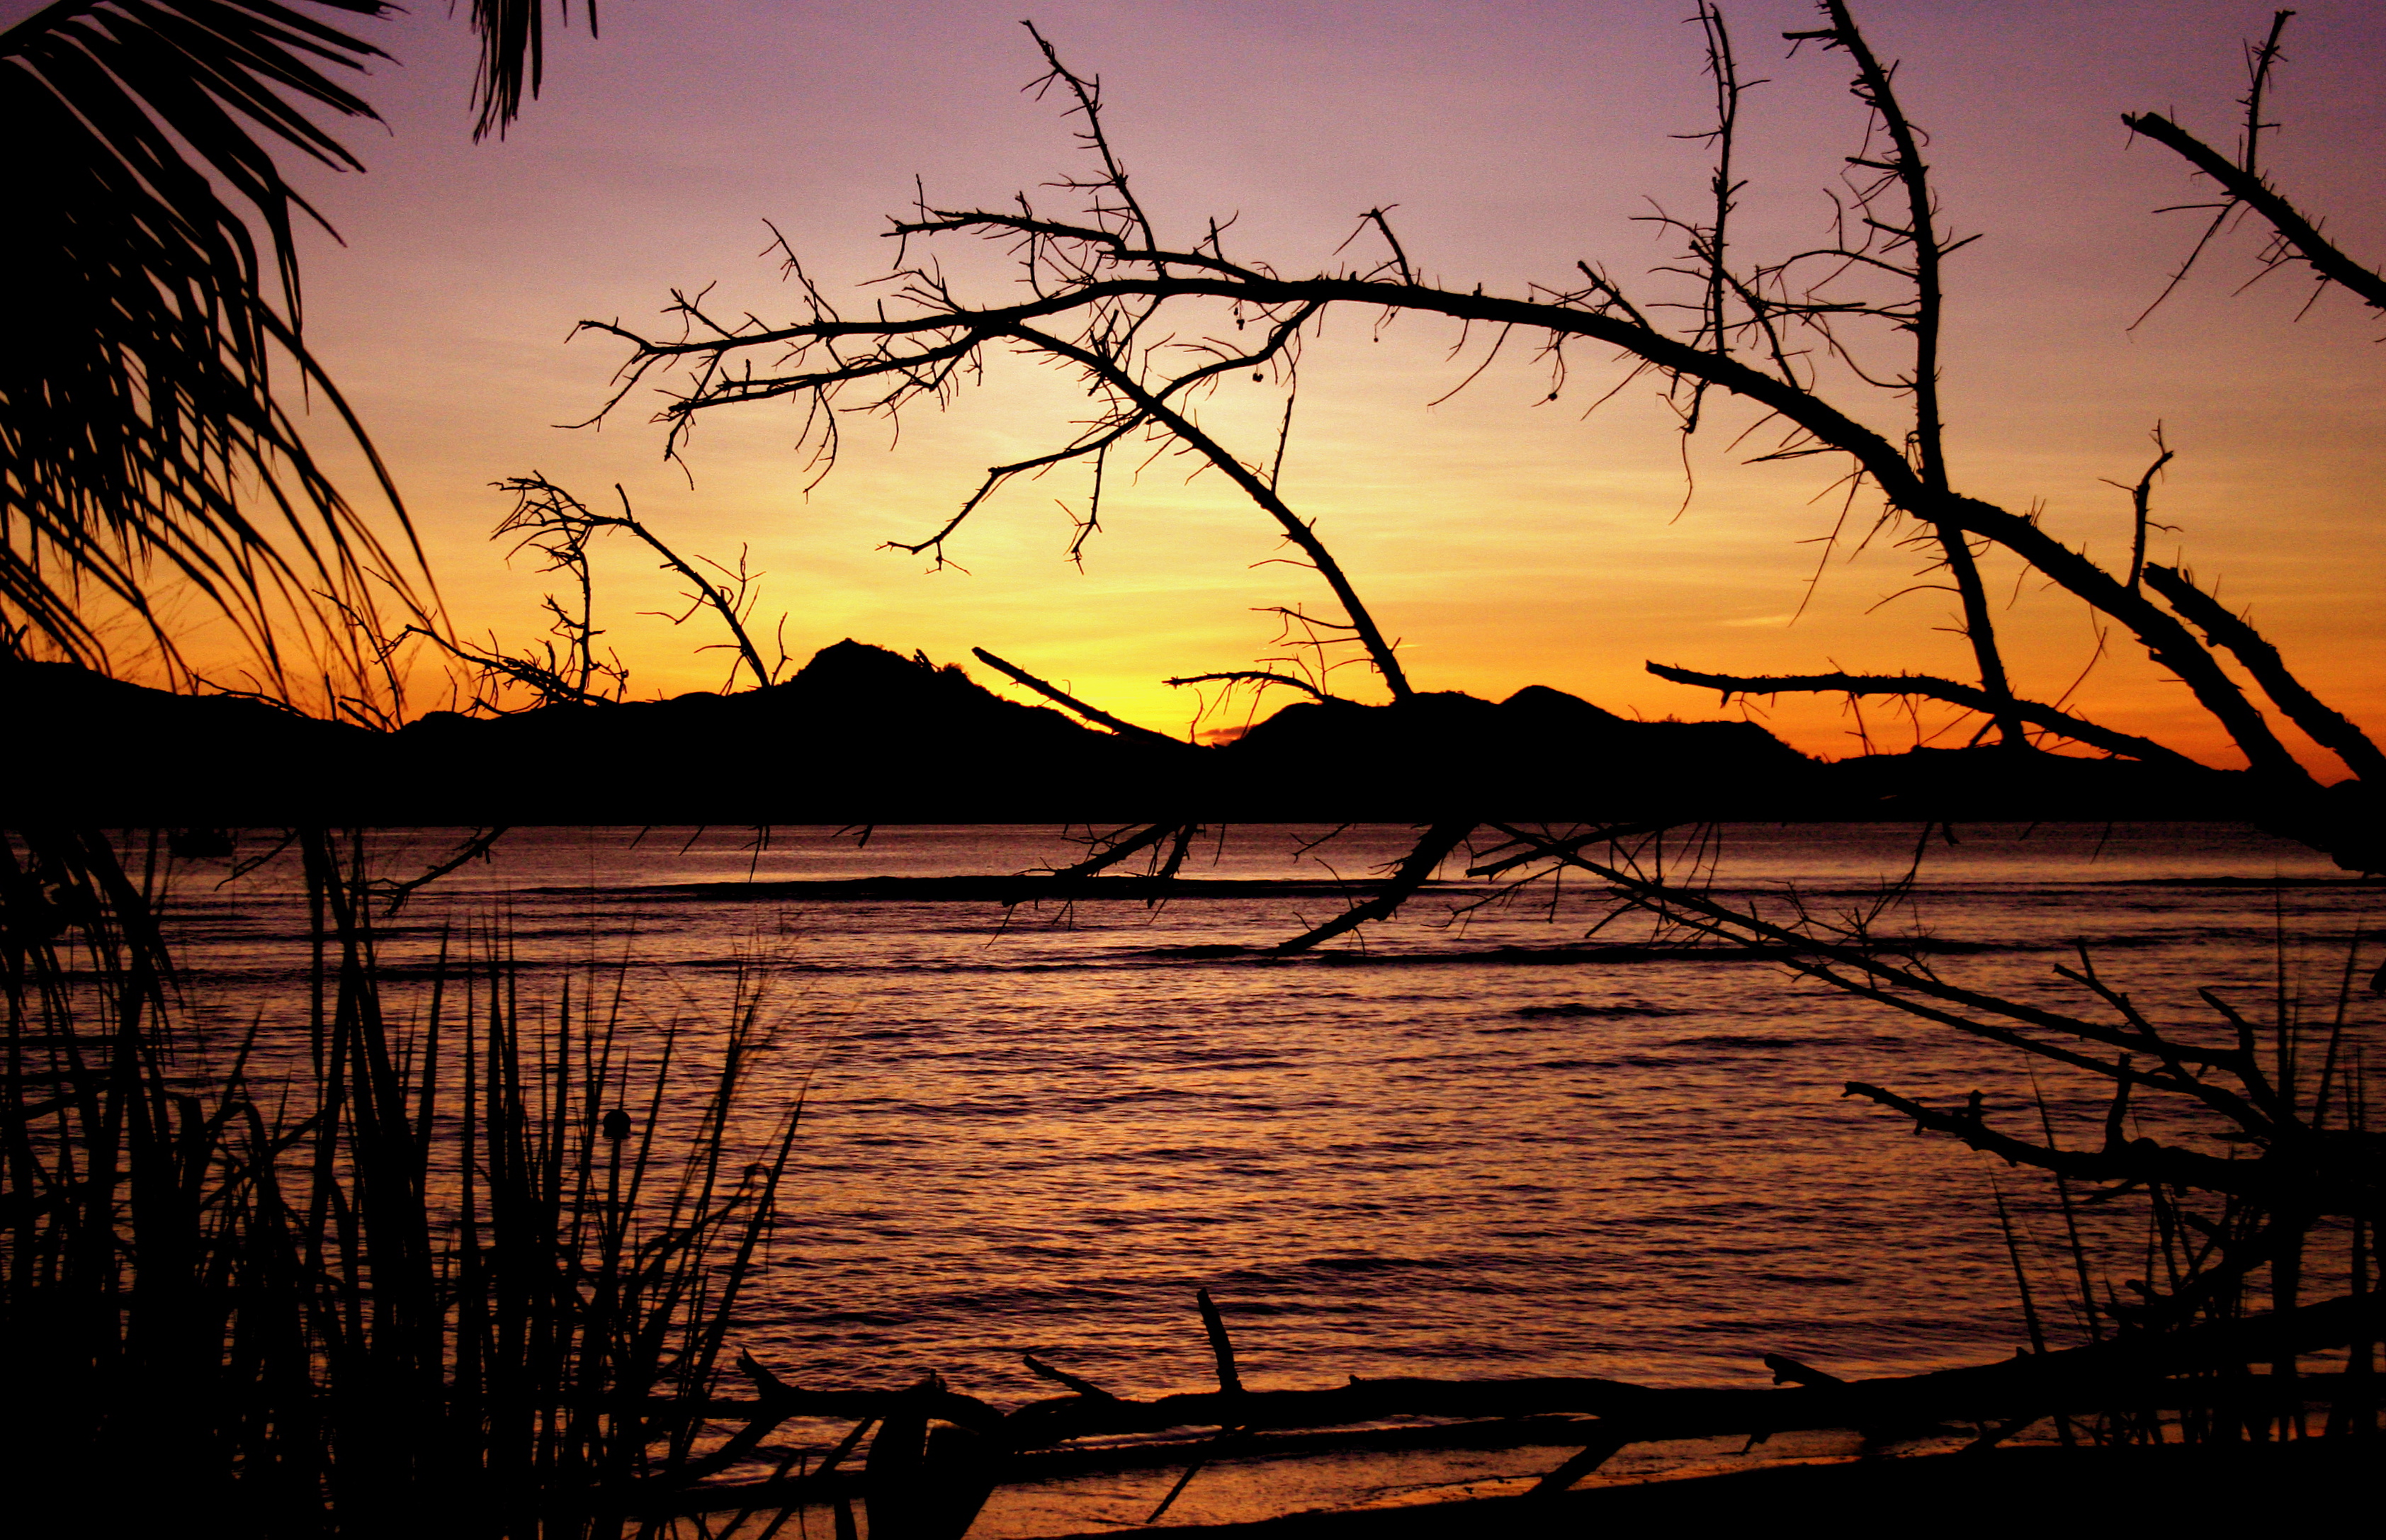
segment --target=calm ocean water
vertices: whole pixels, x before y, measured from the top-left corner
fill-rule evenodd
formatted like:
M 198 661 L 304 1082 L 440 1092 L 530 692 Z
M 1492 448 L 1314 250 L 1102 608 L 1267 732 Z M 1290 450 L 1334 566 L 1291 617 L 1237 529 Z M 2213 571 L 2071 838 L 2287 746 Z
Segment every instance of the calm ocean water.
M 385 931 L 384 955 L 404 975 L 468 927 L 508 929 L 525 1000 L 553 1002 L 573 966 L 619 964 L 627 1039 L 651 1043 L 670 1020 L 718 1025 L 739 978 L 764 981 L 777 1041 L 757 1078 L 754 1123 L 809 1088 L 786 1215 L 737 1340 L 789 1378 L 822 1386 L 899 1384 L 925 1368 L 1005 1405 L 1042 1393 L 1018 1362 L 1030 1350 L 1128 1394 L 1204 1387 L 1209 1365 L 1191 1290 L 1218 1296 L 1255 1385 L 1337 1384 L 1346 1374 L 1595 1374 L 1666 1383 L 1764 1383 L 1758 1354 L 1783 1351 L 1842 1373 L 1898 1372 L 2010 1354 L 2022 1333 L 1990 1181 L 2024 1198 L 2035 1246 L 2053 1240 L 2030 1180 L 1840 1094 L 1848 1078 L 1951 1100 L 1978 1086 L 2009 1125 L 2035 1123 L 2028 1075 L 2012 1054 L 1789 979 L 1770 964 L 1702 958 L 1618 962 L 1582 947 L 1602 907 L 1576 889 L 1459 915 L 1480 888 L 1454 882 L 1326 956 L 1277 963 L 1252 954 L 1340 907 L 1330 892 L 1004 910 L 992 903 L 825 900 L 787 885 L 818 879 L 1011 872 L 1067 862 L 1077 849 L 1051 828 L 903 828 L 856 837 L 823 829 L 747 831 L 528 829 L 417 897 Z M 2209 1020 L 2192 990 L 2214 985 L 2267 1012 L 2280 978 L 2322 1018 L 2334 1009 L 2351 937 L 2376 919 L 2376 888 L 2269 883 L 2339 875 L 2303 848 L 2227 825 L 1965 828 L 1929 849 L 1905 924 L 1964 944 L 1930 958 L 1949 978 L 2050 999 L 2077 999 L 2050 971 L 2079 940 L 2156 1020 Z M 286 857 L 227 883 L 222 862 L 181 868 L 171 887 L 195 1011 L 228 1022 L 302 1019 L 303 913 Z M 1914 857 L 1911 826 L 1725 829 L 1724 887 L 1852 908 Z M 1365 827 L 1304 854 L 1320 829 L 1237 827 L 1187 867 L 1191 877 L 1363 879 L 1401 849 L 1406 830 Z M 374 858 L 393 877 L 417 873 L 461 831 L 384 833 Z M 2083 1129 L 2101 1108 L 2047 1078 L 2057 1114 Z M 2358 995 L 2355 1019 L 2374 1042 L 2376 1003 Z M 1598 933 L 1598 945 L 1639 939 L 1628 919 Z

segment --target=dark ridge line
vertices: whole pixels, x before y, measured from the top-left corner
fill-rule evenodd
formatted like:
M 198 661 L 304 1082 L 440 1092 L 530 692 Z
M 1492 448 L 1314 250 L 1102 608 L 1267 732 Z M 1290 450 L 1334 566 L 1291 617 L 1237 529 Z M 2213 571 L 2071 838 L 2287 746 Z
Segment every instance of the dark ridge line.
M 1797 954 L 1789 949 L 1618 945 L 1601 946 L 1503 946 L 1478 950 L 1388 953 L 1350 949 L 1281 956 L 1266 945 L 1218 944 L 1176 948 L 1136 948 L 1089 958 L 993 963 L 923 959 L 895 966 L 789 959 L 766 965 L 775 972 L 833 975 L 868 974 L 887 971 L 920 974 L 986 974 L 1129 970 L 1181 963 L 1216 963 L 1324 968 L 1470 965 L 1526 966 L 1778 962 Z M 1955 942 L 1922 938 L 1876 945 L 1870 952 L 1885 957 L 2007 955 L 2071 951 L 2071 940 L 1994 943 Z M 756 966 L 744 958 L 664 958 L 605 962 L 601 967 L 640 972 L 728 970 Z M 474 971 L 538 972 L 569 971 L 587 966 L 579 958 L 513 958 L 474 962 Z M 437 968 L 430 962 L 393 961 L 377 965 L 381 976 L 396 979 L 433 977 Z M 2123 936 L 2091 942 L 2094 950 L 2130 949 L 2177 944 L 2177 938 Z M 242 976 L 277 977 L 287 970 L 251 970 Z M 61 976 L 79 979 L 102 976 L 69 969 Z M 1630 1012 L 1641 1015 L 1672 1013 L 1653 1010 Z
M 2317 878 L 2210 876 L 2206 877 L 2171 877 L 2111 880 L 2108 885 L 2162 887 L 2216 887 L 2236 889 L 2374 888 L 2380 885 L 2380 879 L 2373 876 L 2321 877 Z
M 1247 898 L 1274 896 L 1336 897 L 1375 892 L 1383 886 L 1381 880 L 1176 878 L 1106 877 L 1062 879 L 1030 874 L 1007 876 L 874 877 L 675 883 L 608 888 L 545 887 L 517 890 L 534 896 L 581 895 L 688 902 L 802 898 L 817 900 L 865 902 L 883 900 L 992 902 Z M 1430 882 L 1427 890 L 1456 890 L 1466 884 Z
M 543 886 L 511 890 L 526 897 L 579 897 L 614 903 L 648 901 L 660 903 L 803 901 L 828 902 L 991 902 L 1006 906 L 1047 902 L 1136 902 L 1311 897 L 1344 898 L 1375 893 L 1384 886 L 1382 880 L 1106 877 L 1063 879 L 1031 874 L 792 879 L 596 886 Z M 2380 886 L 2378 880 L 2359 878 L 2261 878 L 2210 876 L 2044 882 L 2019 878 L 1924 883 L 1915 890 L 1916 897 L 1954 897 L 1984 888 L 2216 888 L 2230 890 L 2306 889 L 2333 890 Z M 1705 890 L 1722 895 L 1749 895 L 1777 896 L 1789 890 L 1813 899 L 1878 896 L 1880 886 L 1802 887 L 1787 881 L 1779 883 L 1721 883 Z M 1428 894 L 1483 894 L 1480 884 L 1433 880 L 1420 890 Z M 1595 897 L 1597 893 L 1585 887 L 1567 895 Z

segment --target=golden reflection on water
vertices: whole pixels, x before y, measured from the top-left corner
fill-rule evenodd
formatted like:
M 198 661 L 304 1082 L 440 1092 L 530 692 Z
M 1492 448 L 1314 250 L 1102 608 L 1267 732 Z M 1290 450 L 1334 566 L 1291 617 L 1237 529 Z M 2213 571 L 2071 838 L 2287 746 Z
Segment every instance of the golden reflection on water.
M 647 1055 L 674 1020 L 700 1048 L 741 990 L 761 990 L 777 1045 L 758 1062 L 744 1143 L 755 1146 L 793 1096 L 809 1098 L 785 1209 L 737 1341 L 790 1380 L 818 1386 L 902 1384 L 925 1368 L 1006 1407 L 1041 1394 L 1018 1359 L 1030 1350 L 1124 1395 L 1204 1388 L 1210 1363 L 1190 1293 L 1217 1295 L 1254 1385 L 1328 1385 L 1350 1374 L 1592 1374 L 1675 1384 L 1764 1383 L 1758 1354 L 1783 1351 L 1846 1374 L 1908 1371 L 2009 1354 L 2020 1332 L 1981 1160 L 1840 1096 L 1859 1076 L 1932 1099 L 1988 1090 L 1991 1108 L 2018 1116 L 2028 1084 L 2008 1056 L 1742 962 L 1538 960 L 1516 953 L 1575 946 L 1600 911 L 1587 894 L 1450 920 L 1450 901 L 1430 896 L 1339 958 L 1275 964 L 1250 955 L 1336 907 L 1330 895 L 1004 912 L 991 903 L 826 902 L 770 884 L 823 877 L 1016 870 L 1069 858 L 1048 830 L 882 830 L 865 851 L 823 831 L 703 836 L 538 829 L 509 836 L 494 862 L 417 898 L 383 938 L 395 999 L 419 1004 L 441 935 L 504 933 L 526 1013 L 554 1020 L 570 974 L 575 1011 L 621 992 L 624 1041 Z M 2185 1011 L 2195 984 L 2267 987 L 2272 894 L 2142 883 L 2164 875 L 2298 873 L 2317 858 L 2242 831 L 1977 831 L 1926 867 L 1920 921 L 1990 948 L 1940 960 L 1943 970 L 1990 988 L 2038 993 L 2075 935 L 2150 1009 Z M 286 875 L 270 866 L 240 883 L 179 887 L 193 1001 L 225 1022 L 298 1020 L 299 920 Z M 1851 894 L 1911 856 L 1913 831 L 1735 830 L 1726 838 L 1727 881 Z M 2279 898 L 2312 977 L 2323 980 L 2357 895 L 2306 887 Z M 1322 877 L 1289 830 L 1252 830 L 1195 876 Z M 1369 829 L 1325 853 L 1338 872 L 1363 877 L 1404 832 Z M 2048 1078 L 2056 1116 L 2087 1126 L 2103 1106 Z M 417 869 L 442 835 L 388 836 L 392 870 Z M 1447 1467 L 1451 1482 L 1506 1480 L 1506 1456 Z M 1227 1517 L 1238 1484 L 1223 1471 L 1192 1488 Z M 688 1130 L 701 1108 L 668 1101 L 665 1130 Z M 2032 1247 L 2053 1240 L 2023 1195 Z

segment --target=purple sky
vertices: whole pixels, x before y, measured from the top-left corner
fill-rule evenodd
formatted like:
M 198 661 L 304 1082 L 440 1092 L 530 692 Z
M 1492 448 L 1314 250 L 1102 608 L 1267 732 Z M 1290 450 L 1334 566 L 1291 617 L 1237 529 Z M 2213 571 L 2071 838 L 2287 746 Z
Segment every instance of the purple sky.
M 915 173 L 939 204 L 997 203 L 1074 168 L 1066 125 L 1018 89 L 1038 70 L 1014 4 L 636 4 L 607 6 L 603 40 L 556 39 L 546 94 L 504 144 L 468 144 L 469 36 L 433 6 L 373 32 L 404 62 L 372 82 L 392 131 L 357 135 L 370 173 L 308 182 L 348 244 L 310 254 L 309 333 L 377 434 L 419 519 L 458 624 L 521 639 L 537 628 L 535 574 L 505 571 L 484 536 L 508 506 L 485 483 L 534 468 L 593 496 L 617 482 L 684 550 L 752 558 L 797 657 L 846 634 L 947 659 L 985 645 L 1132 718 L 1182 732 L 1193 706 L 1163 675 L 1250 665 L 1275 633 L 1255 606 L 1322 600 L 1279 548 L 1262 515 L 1164 462 L 1116 498 L 1082 575 L 1062 560 L 1076 479 L 1019 487 L 985 511 L 953 549 L 966 576 L 875 547 L 940 521 L 989 463 L 1057 443 L 1077 404 L 1066 379 L 1022 365 L 997 369 L 947 415 L 850 425 L 846 460 L 807 497 L 786 413 L 762 407 L 706 421 L 680 475 L 635 397 L 598 432 L 560 431 L 601 401 L 619 345 L 567 332 L 584 316 L 648 323 L 672 289 L 716 282 L 722 309 L 792 314 L 763 246 L 773 220 L 833 292 L 885 270 L 885 216 L 908 203 Z M 2120 112 L 2160 108 L 2225 146 L 2258 5 L 1877 2 L 1859 10 L 1925 128 L 1950 221 L 1986 237 L 1954 259 L 1947 382 L 1958 485 L 2046 520 L 2106 560 L 2126 550 L 2127 497 L 2157 418 L 2180 453 L 2157 507 L 2190 562 L 2364 720 L 2386 719 L 2379 649 L 2386 568 L 2370 528 L 2386 438 L 2378 319 L 2334 294 L 2296 321 L 2307 285 L 2284 273 L 2241 295 L 2259 243 L 2242 234 L 2134 335 L 2126 330 L 2194 237 L 2197 216 L 2153 212 L 2202 195 L 2167 152 L 2126 139 Z M 1644 657 L 1729 670 L 1961 669 L 1938 594 L 1873 605 L 1909 583 L 1914 558 L 1882 545 L 1835 564 L 1790 626 L 1832 514 L 1820 462 L 1740 467 L 1728 411 L 1689 451 L 1698 487 L 1685 512 L 1681 442 L 1642 386 L 1584 417 L 1614 375 L 1586 355 L 1563 402 L 1522 355 L 1432 408 L 1480 355 L 1449 361 L 1455 330 L 1407 319 L 1376 339 L 1348 316 L 1310 349 L 1284 489 L 1341 554 L 1425 686 L 1498 695 L 1538 681 L 1644 714 L 1713 715 L 1712 698 L 1643 675 Z M 1697 205 L 1705 104 L 1696 33 L 1675 4 L 1076 3 L 1026 8 L 1079 69 L 1103 77 L 1112 131 L 1164 234 L 1238 213 L 1231 249 L 1290 271 L 1327 268 L 1361 209 L 1387 204 L 1417 266 L 1449 283 L 1510 293 L 1566 280 L 1580 257 L 1629 279 L 1668 256 L 1645 212 Z M 2295 21 L 2268 165 L 2354 253 L 2380 257 L 2380 10 L 2323 0 Z M 1727 5 L 1748 73 L 1743 234 L 1758 248 L 1814 240 L 1828 209 L 1819 193 L 1863 130 L 1841 58 L 1779 44 L 1810 6 Z M 636 615 L 671 596 L 649 565 L 625 549 L 599 552 L 600 610 L 641 694 L 718 685 L 722 657 Z M 2093 647 L 2079 607 L 2022 584 L 2008 626 L 2025 692 L 2060 695 Z M 2101 667 L 2080 695 L 2117 725 L 2207 748 L 2177 688 L 2125 659 Z M 1783 707 L 1774 725 L 1816 752 L 1852 747 L 1838 706 Z M 1277 399 L 1254 389 L 1208 416 L 1261 454 Z M 947 260 L 999 294 L 1001 265 L 958 244 Z

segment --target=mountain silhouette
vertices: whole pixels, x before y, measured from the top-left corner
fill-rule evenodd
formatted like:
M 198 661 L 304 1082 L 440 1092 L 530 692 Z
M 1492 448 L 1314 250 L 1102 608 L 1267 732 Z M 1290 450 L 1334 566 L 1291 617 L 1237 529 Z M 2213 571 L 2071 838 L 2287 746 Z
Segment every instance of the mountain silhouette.
M 1556 689 L 1533 685 L 1497 704 L 1459 693 L 1425 694 L 1379 707 L 1330 699 L 1287 706 L 1224 748 L 1236 794 L 1255 803 L 1278 798 L 1303 819 L 1399 820 L 1434 816 L 1437 806 L 1491 818 L 1546 820 L 1648 815 L 1677 808 L 1699 809 L 1690 816 L 1792 817 L 1824 795 L 1823 767 L 1747 722 L 1643 722 L 1621 717 Z
M 254 697 L 167 694 L 60 663 L 0 662 L 0 715 L 15 745 L 0 773 L 0 807 L 11 820 L 170 825 L 1111 821 L 1187 817 L 1212 821 L 1405 821 L 1458 817 L 1561 821 L 1631 819 L 2136 819 L 2232 816 L 2233 775 L 2186 777 L 2138 764 L 1993 749 L 1930 750 L 1818 762 L 1748 721 L 1637 721 L 1550 687 L 1530 686 L 1498 703 L 1457 693 L 1426 694 L 1382 707 L 1331 700 L 1289 705 L 1219 747 L 1095 730 L 1055 709 L 1002 699 L 961 669 L 847 639 L 822 650 L 794 677 L 764 689 L 605 705 L 555 705 L 489 719 L 436 711 L 389 733 L 311 718 Z

